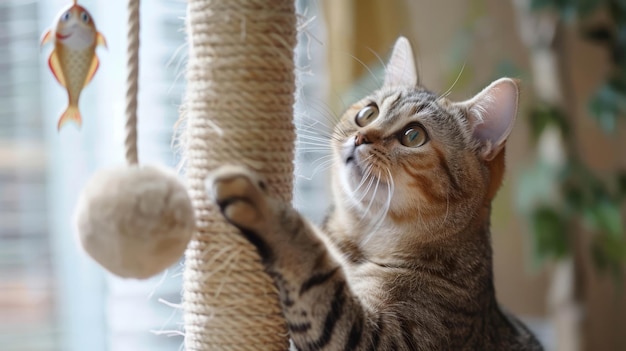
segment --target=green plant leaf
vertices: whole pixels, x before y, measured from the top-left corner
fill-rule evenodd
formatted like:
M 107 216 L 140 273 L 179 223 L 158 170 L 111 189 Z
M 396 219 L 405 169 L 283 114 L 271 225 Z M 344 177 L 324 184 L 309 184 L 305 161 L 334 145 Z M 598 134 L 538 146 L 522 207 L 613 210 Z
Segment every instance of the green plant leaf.
M 517 186 L 516 205 L 525 215 L 531 216 L 538 204 L 552 203 L 554 201 L 555 189 L 559 181 L 558 173 L 560 169 L 555 169 L 554 165 L 537 160 L 533 166 L 523 171 L 519 178 L 519 182 Z
M 561 17 L 563 19 L 567 21 L 572 21 L 578 18 L 586 17 L 591 14 L 602 4 L 607 0 L 575 0 L 577 1 L 569 0 L 531 0 L 530 7 L 532 11 L 539 11 L 549 9 L 555 10 Z
M 611 133 L 615 130 L 617 115 L 617 107 L 615 103 L 615 93 L 607 86 L 603 86 L 598 90 L 594 96 L 592 96 L 589 102 L 589 108 L 590 112 L 604 132 Z
M 583 17 L 583 18 L 592 14 L 597 10 L 599 6 L 606 4 L 607 0 L 577 0 L 575 2 L 577 10 L 579 17 Z
M 533 12 L 534 11 L 542 10 L 549 7 L 553 7 L 557 4 L 555 0 L 531 0 L 530 4 L 530 8 Z
M 606 235 L 596 235 L 591 242 L 591 253 L 593 261 L 597 269 L 604 272 L 610 272 L 617 283 L 621 282 L 623 280 L 624 268 L 624 263 L 626 263 L 626 242 Z
M 529 120 L 533 140 L 536 142 L 543 131 L 549 126 L 554 126 L 558 127 L 564 137 L 567 138 L 570 130 L 568 122 L 563 113 L 557 108 L 543 104 L 537 106 L 530 111 Z
M 626 171 L 621 171 L 616 175 L 617 181 L 617 197 L 619 201 L 623 201 L 626 196 Z
M 584 216 L 586 224 L 594 231 L 598 231 L 613 238 L 619 239 L 623 239 L 623 224 L 620 209 L 618 204 L 607 199 L 603 199 L 595 203 L 589 205 L 584 211 Z
M 562 191 L 564 195 L 565 202 L 567 206 L 571 212 L 579 212 L 583 209 L 586 202 L 587 198 L 584 191 L 581 187 L 576 184 L 570 183 L 568 182 L 563 184 Z
M 534 250 L 537 260 L 542 261 L 548 258 L 561 258 L 568 254 L 569 250 L 569 246 L 566 227 L 566 222 L 562 215 L 552 208 L 547 206 L 539 206 L 531 215 L 532 230 L 534 234 Z

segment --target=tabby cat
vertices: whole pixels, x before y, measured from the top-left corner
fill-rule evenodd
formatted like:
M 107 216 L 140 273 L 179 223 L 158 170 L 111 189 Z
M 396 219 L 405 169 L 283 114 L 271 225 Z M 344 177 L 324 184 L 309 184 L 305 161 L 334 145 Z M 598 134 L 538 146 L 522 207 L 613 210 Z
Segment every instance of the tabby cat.
M 333 207 L 322 229 L 315 227 L 288 204 L 268 196 L 264 182 L 246 168 L 227 166 L 219 169 L 207 180 L 207 187 L 227 220 L 238 228 L 258 249 L 266 269 L 278 287 L 283 311 L 293 343 L 298 350 L 541 350 L 540 344 L 520 322 L 500 309 L 494 293 L 489 225 L 491 203 L 502 181 L 504 169 L 504 146 L 515 120 L 518 96 L 517 82 L 507 78 L 497 80 L 468 101 L 455 103 L 419 87 L 411 46 L 404 37 L 395 43 L 382 88 L 350 107 L 337 125 L 332 140 L 334 162 L 332 171 Z

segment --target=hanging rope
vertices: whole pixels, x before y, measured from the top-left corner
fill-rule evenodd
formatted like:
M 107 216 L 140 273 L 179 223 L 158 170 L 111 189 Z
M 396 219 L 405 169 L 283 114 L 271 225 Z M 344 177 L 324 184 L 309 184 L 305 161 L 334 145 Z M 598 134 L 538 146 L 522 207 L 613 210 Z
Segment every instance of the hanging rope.
M 292 120 L 295 87 L 293 52 L 296 42 L 296 18 L 293 0 L 188 0 L 187 20 L 189 50 L 186 105 L 187 127 L 185 139 L 188 184 L 196 215 L 196 230 L 186 252 L 184 279 L 185 345 L 187 351 L 284 351 L 288 349 L 287 329 L 278 303 L 278 294 L 270 278 L 265 274 L 256 250 L 228 223 L 206 196 L 204 182 L 209 172 L 225 164 L 241 164 L 262 175 L 266 180 L 270 191 L 284 201 L 291 201 L 295 133 Z
M 127 75 L 126 108 L 125 112 L 126 118 L 126 123 L 125 154 L 128 165 L 134 165 L 138 164 L 137 140 L 137 104 L 139 65 L 139 41 L 140 19 L 139 14 L 140 0 L 128 0 L 128 7 L 127 60 Z

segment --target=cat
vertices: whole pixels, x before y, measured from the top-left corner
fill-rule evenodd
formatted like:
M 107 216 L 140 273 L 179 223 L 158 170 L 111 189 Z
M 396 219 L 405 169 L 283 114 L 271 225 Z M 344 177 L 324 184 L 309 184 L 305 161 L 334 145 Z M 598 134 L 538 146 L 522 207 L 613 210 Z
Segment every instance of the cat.
M 226 219 L 235 226 L 257 249 L 268 272 L 278 288 L 281 305 L 293 345 L 300 351 L 329 350 L 542 350 L 541 345 L 521 322 L 499 309 L 494 290 L 489 226 L 491 202 L 501 184 L 504 171 L 504 148 L 517 114 L 518 82 L 507 78 L 497 80 L 471 99 L 463 102 L 452 102 L 419 86 L 411 46 L 406 38 L 401 37 L 396 42 L 386 69 L 382 88 L 351 106 L 337 123 L 332 140 L 333 158 L 332 179 L 333 206 L 321 229 L 310 223 L 289 205 L 268 195 L 266 184 L 254 172 L 239 166 L 224 166 L 213 172 L 207 180 L 207 189 Z

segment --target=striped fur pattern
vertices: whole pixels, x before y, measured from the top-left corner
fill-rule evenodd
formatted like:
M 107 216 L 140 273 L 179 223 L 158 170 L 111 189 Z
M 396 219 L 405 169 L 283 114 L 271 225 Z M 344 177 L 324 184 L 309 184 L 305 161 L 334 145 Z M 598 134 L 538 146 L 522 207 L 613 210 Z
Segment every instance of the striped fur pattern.
M 513 80 L 498 81 L 472 99 L 461 103 L 454 103 L 415 85 L 416 77 L 387 77 L 383 88 L 350 107 L 337 125 L 332 141 L 334 162 L 332 174 L 333 207 L 322 228 L 315 227 L 289 205 L 267 195 L 264 181 L 243 167 L 223 166 L 210 177 L 207 186 L 226 219 L 236 226 L 257 248 L 280 293 L 282 307 L 294 346 L 300 351 L 335 350 L 542 350 L 540 344 L 520 322 L 500 309 L 494 293 L 489 225 L 491 201 L 501 183 L 504 169 L 504 144 L 514 117 L 517 101 L 517 86 Z M 413 56 L 408 45 L 399 41 L 389 64 L 394 65 L 394 57 Z M 396 72 L 407 72 L 402 69 L 394 66 Z

